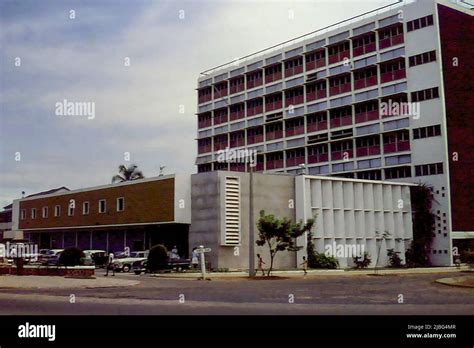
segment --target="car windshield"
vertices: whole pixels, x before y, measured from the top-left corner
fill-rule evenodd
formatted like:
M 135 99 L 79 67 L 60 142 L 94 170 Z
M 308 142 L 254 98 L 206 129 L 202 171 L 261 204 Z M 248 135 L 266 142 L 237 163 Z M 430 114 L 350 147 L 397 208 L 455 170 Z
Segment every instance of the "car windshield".
M 130 255 L 130 257 L 135 258 L 142 257 L 142 253 L 138 252 L 131 252 Z

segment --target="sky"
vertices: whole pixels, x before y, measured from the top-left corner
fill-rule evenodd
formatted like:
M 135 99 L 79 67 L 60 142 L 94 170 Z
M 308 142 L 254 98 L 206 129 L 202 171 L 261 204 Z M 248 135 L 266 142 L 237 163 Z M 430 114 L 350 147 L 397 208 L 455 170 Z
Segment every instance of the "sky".
M 0 1 L 0 208 L 21 197 L 22 190 L 26 195 L 63 186 L 73 189 L 108 184 L 120 165 L 136 164 L 147 178 L 158 175 L 160 166 L 166 166 L 165 173 L 195 173 L 196 140 L 197 80 L 201 72 L 227 62 L 348 18 L 394 2 L 394 0 L 265 0 L 176 0 L 172 1 L 150 0 L 92 0 L 88 1 L 34 0 Z M 95 103 L 95 116 L 57 115 L 56 105 L 65 101 Z

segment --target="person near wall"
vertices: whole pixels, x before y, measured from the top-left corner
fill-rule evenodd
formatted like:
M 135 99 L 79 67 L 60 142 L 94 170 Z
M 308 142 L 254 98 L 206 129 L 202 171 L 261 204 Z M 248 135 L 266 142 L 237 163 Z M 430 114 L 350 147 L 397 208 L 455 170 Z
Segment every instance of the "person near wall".
M 264 266 L 262 266 L 266 264 L 263 260 L 263 259 L 260 254 L 257 254 L 258 264 L 257 270 L 262 272 L 262 276 L 265 276 Z
M 198 256 L 199 256 L 197 252 L 196 251 L 197 248 L 195 246 L 192 250 L 192 254 L 191 261 L 192 267 L 193 269 L 197 269 L 198 268 L 199 260 Z
M 115 276 L 115 266 L 113 260 L 114 262 L 114 254 L 111 252 L 109 252 L 109 254 L 108 258 L 106 262 L 106 274 L 103 276 L 108 276 L 109 270 L 112 270 L 112 276 Z
M 306 257 L 304 255 L 303 258 L 303 263 L 302 261 L 301 266 L 303 266 L 304 275 L 308 274 L 307 273 L 308 261 Z

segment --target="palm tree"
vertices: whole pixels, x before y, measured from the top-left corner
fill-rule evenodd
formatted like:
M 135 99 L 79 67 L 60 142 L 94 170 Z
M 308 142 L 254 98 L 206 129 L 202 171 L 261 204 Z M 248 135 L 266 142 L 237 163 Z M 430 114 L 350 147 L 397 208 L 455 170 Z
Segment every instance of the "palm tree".
M 138 170 L 136 165 L 131 165 L 127 167 L 124 165 L 120 165 L 119 168 L 119 174 L 112 177 L 112 183 L 118 182 L 122 182 L 140 179 L 143 179 L 144 177 L 143 173 L 139 170 Z

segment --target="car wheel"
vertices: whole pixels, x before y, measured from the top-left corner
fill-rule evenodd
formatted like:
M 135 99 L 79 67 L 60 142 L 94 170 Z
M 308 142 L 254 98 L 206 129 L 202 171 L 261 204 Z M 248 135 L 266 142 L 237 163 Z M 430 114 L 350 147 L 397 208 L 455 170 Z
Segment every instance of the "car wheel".
M 130 271 L 130 266 L 128 265 L 124 265 L 122 269 L 122 271 L 126 273 Z

